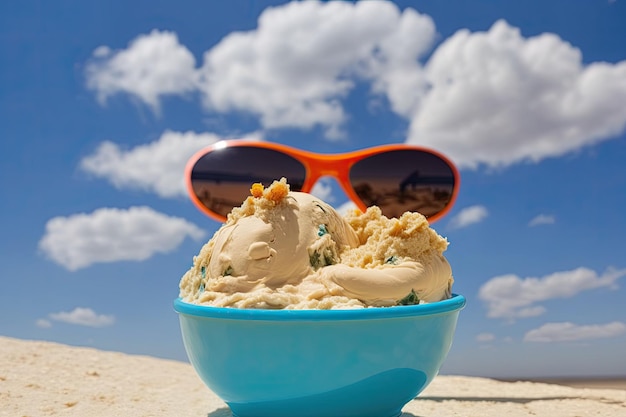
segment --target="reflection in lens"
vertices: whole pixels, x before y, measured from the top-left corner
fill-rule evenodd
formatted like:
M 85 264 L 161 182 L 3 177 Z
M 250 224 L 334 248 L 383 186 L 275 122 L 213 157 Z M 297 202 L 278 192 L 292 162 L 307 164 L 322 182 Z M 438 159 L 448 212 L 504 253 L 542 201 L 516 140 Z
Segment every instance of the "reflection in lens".
M 405 149 L 385 152 L 373 155 L 356 162 L 350 170 L 350 181 L 353 189 L 366 206 L 378 205 L 387 217 L 398 217 L 407 211 L 419 212 L 427 217 L 431 217 L 445 209 L 452 200 L 455 179 L 453 169 L 443 160 L 436 155 L 424 151 Z
M 275 150 L 256 147 L 234 146 L 209 152 L 198 160 L 192 169 L 191 180 L 193 191 L 200 202 L 210 210 L 225 217 L 233 207 L 238 207 L 250 194 L 250 188 L 253 183 L 261 183 L 267 187 L 275 180 L 286 177 L 292 191 L 298 191 L 302 188 L 305 177 L 305 167 L 297 160 L 288 155 Z

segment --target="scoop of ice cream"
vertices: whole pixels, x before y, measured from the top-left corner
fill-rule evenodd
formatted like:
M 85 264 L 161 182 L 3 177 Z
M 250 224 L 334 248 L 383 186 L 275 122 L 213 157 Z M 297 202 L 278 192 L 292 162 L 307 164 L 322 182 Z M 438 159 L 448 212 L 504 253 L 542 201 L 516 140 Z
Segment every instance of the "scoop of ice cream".
M 227 221 L 214 235 L 194 260 L 194 264 L 181 281 L 180 294 L 186 302 L 244 308 L 344 308 L 393 305 L 408 295 L 416 295 L 414 300 L 437 301 L 449 297 L 452 281 L 450 266 L 441 253 L 447 248 L 447 241 L 430 228 L 424 216 L 410 212 L 397 219 L 387 219 L 378 208 L 370 208 L 364 213 L 355 212 L 343 218 L 328 204 L 309 194 L 290 191 L 285 179 L 276 182 L 266 189 L 256 183 L 252 188 L 250 198 L 229 214 Z
M 282 308 L 294 302 L 294 288 L 317 270 L 325 266 L 339 262 L 341 253 L 345 248 L 357 246 L 359 242 L 355 232 L 345 220 L 329 205 L 310 194 L 290 191 L 286 181 L 282 180 L 265 189 L 256 184 L 251 190 L 252 194 L 241 206 L 230 213 L 226 222 L 214 235 L 194 260 L 194 265 L 181 281 L 181 295 L 188 301 L 207 302 L 225 306 Z
M 342 252 L 341 263 L 321 272 L 344 288 L 347 294 L 366 301 L 370 305 L 388 305 L 413 291 L 420 300 L 428 302 L 439 301 L 450 297 L 453 280 L 451 268 L 443 253 L 447 248 L 449 242 L 432 229 L 424 215 L 408 211 L 398 218 L 386 218 L 378 207 L 369 207 L 365 213 L 353 212 L 345 218 L 359 236 L 360 244 Z
M 359 243 L 355 232 L 329 205 L 309 194 L 297 192 L 288 192 L 273 201 L 275 193 L 262 197 L 254 198 L 248 202 L 251 207 L 245 207 L 229 217 L 227 222 L 213 237 L 214 243 L 206 265 L 209 276 L 214 277 L 226 276 L 241 277 L 243 287 L 253 287 L 259 283 L 274 288 L 298 282 L 318 268 L 339 261 L 339 249 L 343 246 L 355 246 Z

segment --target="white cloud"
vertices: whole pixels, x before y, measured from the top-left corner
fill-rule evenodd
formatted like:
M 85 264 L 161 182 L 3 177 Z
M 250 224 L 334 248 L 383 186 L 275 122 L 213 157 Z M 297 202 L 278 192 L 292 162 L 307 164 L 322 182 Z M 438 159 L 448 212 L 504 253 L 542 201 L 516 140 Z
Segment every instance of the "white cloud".
M 108 46 L 104 45 L 101 46 L 96 48 L 92 53 L 93 57 L 98 58 L 105 58 L 111 55 L 112 51 L 111 50 Z
M 397 111 L 407 113 L 414 108 L 419 95 L 405 93 L 423 88 L 424 84 L 417 58 L 426 52 L 434 39 L 435 32 L 432 20 L 412 9 L 402 12 L 391 2 L 370 1 L 357 3 L 308 1 L 291 3 L 266 9 L 259 18 L 257 30 L 230 34 L 205 54 L 201 75 L 201 84 L 207 106 L 218 111 L 241 110 L 258 114 L 265 128 L 292 127 L 307 128 L 322 124 L 327 130 L 327 136 L 333 138 L 341 135 L 341 124 L 347 119 L 341 101 L 355 85 L 354 79 L 374 80 L 373 90 L 391 95 Z
M 195 69 L 195 58 L 187 48 L 179 43 L 177 35 L 171 32 L 154 30 L 150 34 L 139 36 L 129 44 L 127 49 L 113 52 L 108 46 L 100 46 L 94 50 L 92 59 L 86 67 L 87 87 L 95 91 L 100 102 L 105 103 L 109 96 L 122 92 L 137 96 L 157 112 L 160 108 L 160 96 L 168 94 L 182 94 L 194 91 L 197 87 L 197 75 Z
M 521 278 L 516 275 L 512 274 L 495 277 L 483 284 L 479 290 L 478 296 L 486 305 L 488 309 L 487 316 L 493 318 L 506 318 L 510 319 L 535 316 L 545 313 L 545 308 L 535 304 L 539 302 L 557 298 L 570 298 L 582 292 L 598 288 L 617 288 L 617 280 L 626 274 L 626 269 L 617 270 L 612 268 L 607 269 L 601 276 L 589 268 L 581 267 L 573 270 L 557 272 L 539 278 L 533 277 Z
M 372 80 L 374 92 L 390 95 L 394 110 L 408 115 L 416 108 L 419 97 L 418 91 L 425 87 L 421 66 L 416 59 L 428 51 L 435 39 L 435 29 L 431 18 L 408 8 L 403 13 L 391 2 L 373 1 L 355 3 L 306 1 L 267 8 L 259 17 L 257 30 L 230 33 L 204 54 L 204 62 L 200 68 L 195 68 L 195 60 L 187 48 L 180 44 L 174 33 L 155 31 L 138 37 L 125 49 L 114 53 L 104 47 L 97 48 L 87 71 L 88 87 L 96 91 L 101 102 L 113 94 L 123 92 L 137 97 L 157 110 L 160 97 L 165 94 L 179 94 L 200 90 L 207 108 L 220 112 L 243 111 L 257 115 L 265 128 L 294 127 L 308 129 L 318 125 L 326 129 L 327 136 L 333 138 L 341 136 L 341 126 L 347 117 L 341 102 L 355 85 L 355 79 Z
M 334 197 L 332 194 L 333 189 L 331 183 L 326 179 L 321 179 L 316 182 L 310 192 L 314 196 L 328 203 L 332 203 L 334 201 Z
M 496 337 L 495 336 L 494 334 L 490 333 L 481 333 L 475 336 L 476 341 L 483 343 L 486 343 L 494 341 Z
M 195 225 L 181 218 L 167 216 L 148 207 L 140 206 L 127 209 L 101 208 L 89 214 L 82 213 L 64 217 L 58 216 L 47 221 L 45 233 L 39 243 L 39 247 L 51 260 L 72 271 L 101 262 L 112 262 L 124 260 L 145 260 L 158 253 L 167 253 L 176 249 L 186 237 L 201 239 L 205 233 Z
M 529 307 L 526 307 L 520 308 L 515 312 L 515 316 L 518 318 L 522 318 L 535 317 L 542 315 L 547 311 L 545 307 L 541 306 L 533 306 Z
M 556 220 L 554 216 L 552 215 L 540 214 L 535 217 L 531 219 L 528 225 L 531 227 L 548 224 L 554 224 Z
M 52 323 L 49 320 L 45 319 L 38 319 L 35 324 L 36 324 L 37 327 L 44 328 L 48 328 L 52 327 Z
M 96 151 L 82 159 L 79 167 L 84 171 L 109 180 L 115 186 L 120 189 L 126 188 L 137 189 L 154 192 L 161 197 L 169 198 L 187 195 L 184 180 L 184 172 L 187 161 L 194 153 L 203 148 L 223 139 L 215 134 L 203 133 L 165 131 L 158 140 L 127 150 L 123 150 L 115 143 L 108 141 L 101 143 Z M 261 140 L 261 134 L 249 134 L 241 139 L 254 140 Z
M 460 165 L 466 167 L 476 167 L 479 163 L 494 166 L 504 166 L 524 160 L 539 161 L 548 157 L 555 157 L 607 139 L 624 131 L 626 118 L 626 61 L 615 64 L 601 62 L 583 65 L 581 51 L 553 34 L 547 33 L 525 39 L 518 29 L 501 20 L 493 25 L 488 32 L 472 32 L 461 30 L 440 44 L 424 68 L 431 88 L 423 99 L 422 106 L 411 120 L 409 142 L 432 146 L 446 153 Z
M 49 314 L 50 319 L 57 321 L 73 324 L 91 327 L 101 327 L 113 325 L 115 321 L 114 315 L 100 315 L 95 313 L 92 309 L 78 307 L 69 312 L 62 312 Z
M 256 29 L 244 32 L 232 32 L 205 52 L 200 67 L 186 47 L 181 45 L 174 33 L 155 31 L 138 37 L 125 49 L 113 51 L 107 46 L 98 47 L 87 69 L 88 87 L 94 90 L 102 102 L 115 93 L 128 93 L 157 109 L 164 94 L 199 93 L 207 110 L 213 112 L 246 112 L 257 116 L 265 129 L 292 127 L 304 129 L 321 126 L 330 138 L 341 137 L 344 122 L 350 117 L 342 103 L 358 82 L 370 83 L 374 101 L 388 103 L 393 111 L 409 122 L 408 142 L 432 147 L 447 154 L 462 167 L 502 167 L 522 161 L 538 161 L 575 151 L 621 134 L 626 126 L 626 62 L 584 64 L 581 51 L 551 32 L 524 38 L 519 29 L 500 19 L 483 33 L 461 29 L 432 50 L 437 34 L 432 19 L 410 8 L 400 9 L 391 2 L 367 1 L 354 3 L 307 1 L 267 8 L 259 17 Z M 426 63 L 423 58 L 432 51 Z
M 352 201 L 350 200 L 337 207 L 336 210 L 341 216 L 344 216 L 351 211 L 354 210 L 358 209 L 357 205 Z
M 626 333 L 626 324 L 618 321 L 614 321 L 603 325 L 577 325 L 570 322 L 552 323 L 547 323 L 540 327 L 527 332 L 524 337 L 524 341 L 529 342 L 564 342 L 584 340 L 616 337 Z
M 466 227 L 472 224 L 478 223 L 484 220 L 488 215 L 488 211 L 484 206 L 478 205 L 474 205 L 463 209 L 450 220 L 448 224 L 448 228 L 457 229 Z

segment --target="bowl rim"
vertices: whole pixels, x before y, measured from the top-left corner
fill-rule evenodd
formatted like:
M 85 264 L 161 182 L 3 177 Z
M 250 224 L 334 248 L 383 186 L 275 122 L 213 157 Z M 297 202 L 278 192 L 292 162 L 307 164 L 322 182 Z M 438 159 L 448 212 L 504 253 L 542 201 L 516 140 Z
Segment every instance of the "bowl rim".
M 228 307 L 218 307 L 192 304 L 183 301 L 181 297 L 175 299 L 173 305 L 176 312 L 183 315 L 207 318 L 213 318 L 237 320 L 291 321 L 328 321 L 376 319 L 423 316 L 429 316 L 461 310 L 466 304 L 465 296 L 458 294 L 452 294 L 451 298 L 436 302 L 405 306 L 379 307 L 373 307 L 357 309 L 318 310 L 310 309 L 289 310 L 285 309 L 276 310 L 262 309 L 244 309 Z

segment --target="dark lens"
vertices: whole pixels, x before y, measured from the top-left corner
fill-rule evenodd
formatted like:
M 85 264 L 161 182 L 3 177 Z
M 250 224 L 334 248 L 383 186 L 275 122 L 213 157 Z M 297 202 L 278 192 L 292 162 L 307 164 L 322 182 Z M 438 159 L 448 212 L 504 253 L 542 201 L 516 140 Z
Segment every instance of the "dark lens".
M 275 150 L 256 147 L 234 146 L 212 151 L 200 158 L 192 169 L 191 180 L 193 191 L 199 200 L 210 210 L 224 216 L 228 214 L 233 207 L 240 206 L 250 193 L 250 188 L 253 183 L 261 183 L 267 187 L 275 180 L 285 177 L 290 185 L 292 191 L 300 191 L 304 182 L 306 170 L 302 163 L 290 156 Z
M 350 181 L 357 195 L 368 207 L 374 205 L 379 206 L 387 217 L 398 217 L 406 211 L 419 212 L 427 217 L 435 215 L 445 209 L 452 200 L 455 178 L 453 169 L 446 161 L 435 155 L 425 151 L 408 149 L 389 151 L 370 156 L 355 163 L 350 170 Z

